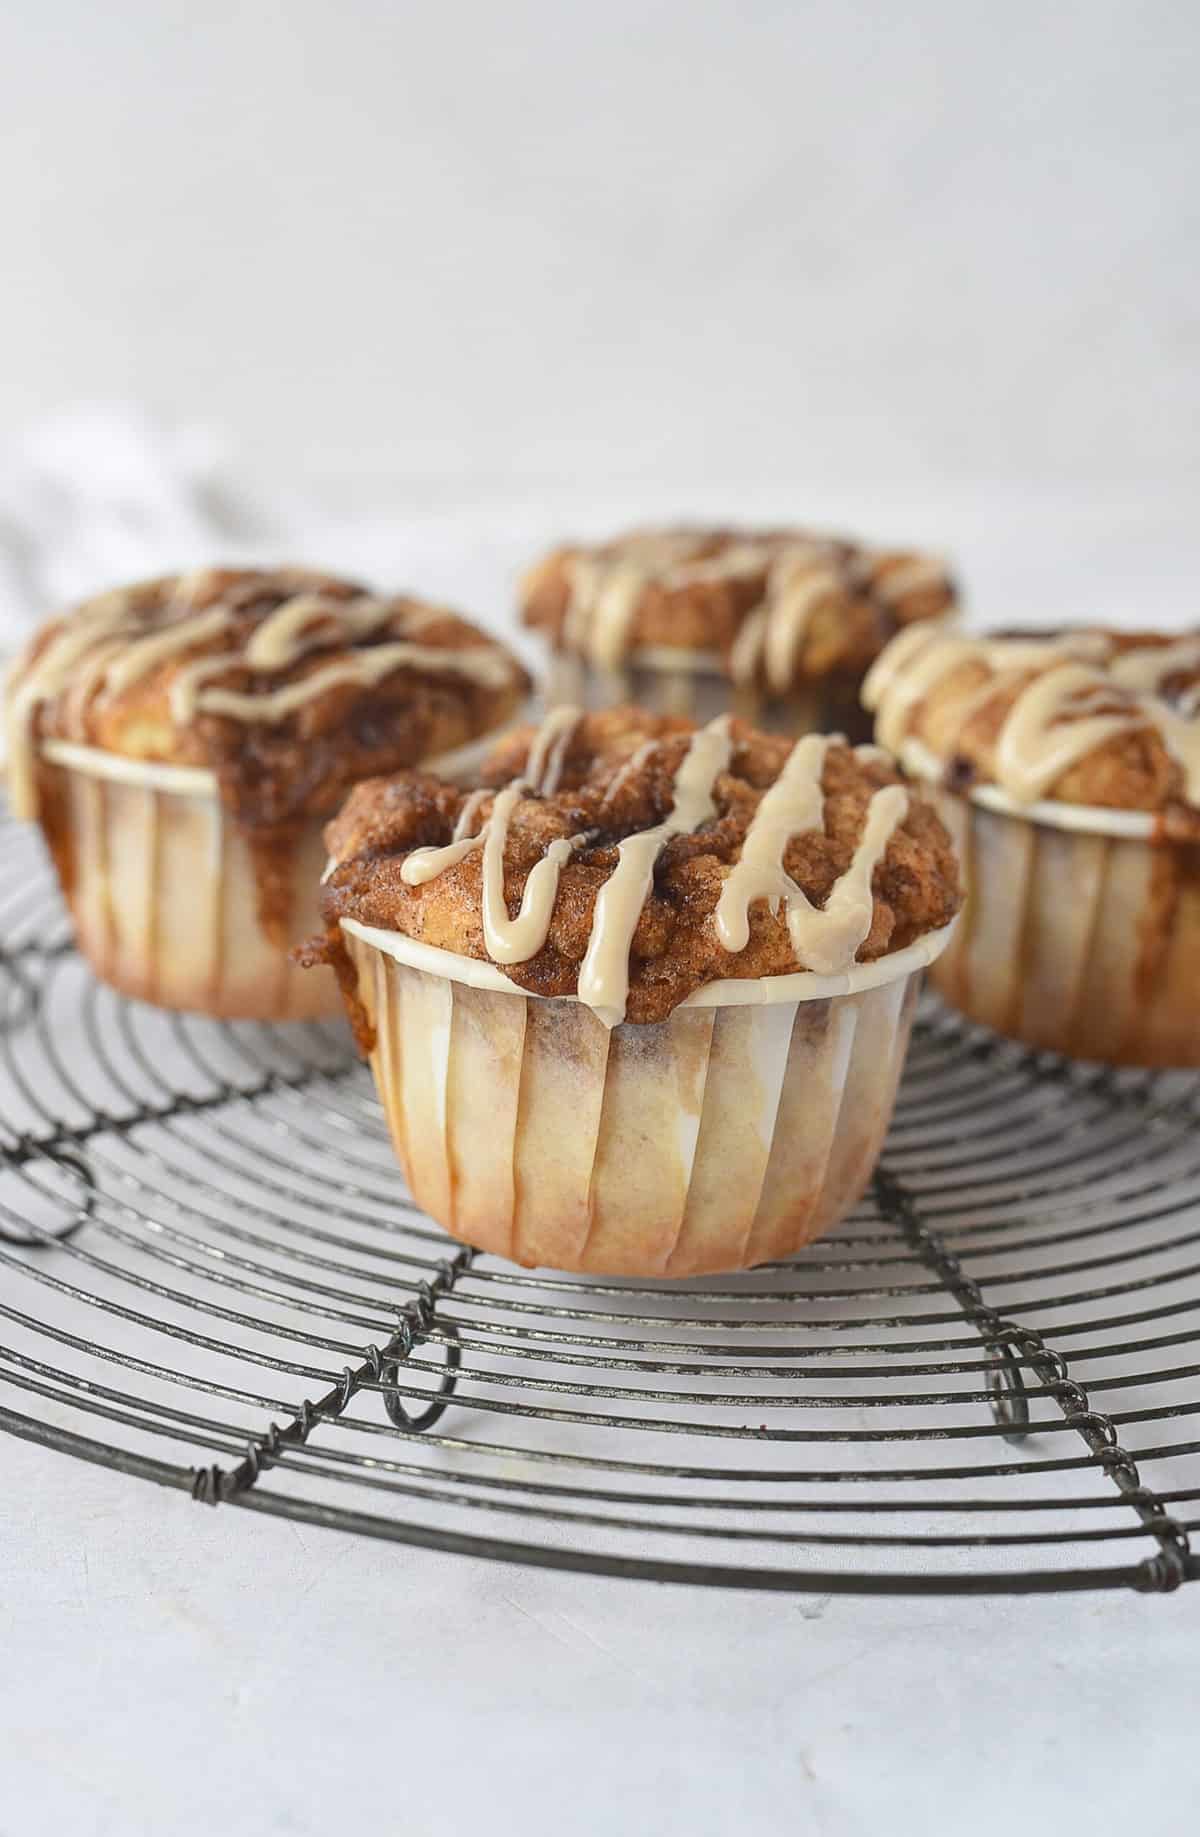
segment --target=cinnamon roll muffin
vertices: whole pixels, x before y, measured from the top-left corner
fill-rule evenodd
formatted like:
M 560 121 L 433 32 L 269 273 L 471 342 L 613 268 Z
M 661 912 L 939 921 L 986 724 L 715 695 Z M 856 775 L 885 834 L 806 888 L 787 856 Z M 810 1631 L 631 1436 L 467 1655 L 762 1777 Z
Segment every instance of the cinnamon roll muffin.
M 671 529 L 636 532 L 595 547 L 568 546 L 557 549 L 529 571 L 519 588 L 523 622 L 544 635 L 551 650 L 550 700 L 601 707 L 632 699 L 653 709 L 707 719 L 729 708 L 761 727 L 791 733 L 838 730 L 865 739 L 869 730 L 857 702 L 864 672 L 895 632 L 915 622 L 944 618 L 955 610 L 958 594 L 944 563 L 936 557 L 792 531 Z
M 416 771 L 359 785 L 326 833 L 332 863 L 321 896 L 327 931 L 307 948 L 306 961 L 336 965 L 415 1199 L 454 1236 L 522 1263 L 612 1274 L 672 1276 L 745 1267 L 791 1254 L 843 1216 L 867 1183 L 890 1118 L 921 968 L 941 951 L 960 899 L 953 850 L 938 817 L 877 750 L 812 735 L 792 745 L 724 714 L 705 726 L 627 708 L 589 715 L 562 708 L 501 747 L 473 791 Z
M 287 950 L 317 922 L 315 887 L 324 859 L 320 829 L 357 779 L 437 757 L 448 767 L 515 715 L 529 682 L 513 657 L 450 611 L 406 598 L 377 599 L 350 582 L 294 567 L 270 571 L 214 569 L 153 580 L 93 599 L 45 625 L 15 662 L 6 689 L 8 787 L 15 815 L 41 821 L 83 951 L 99 976 L 130 996 L 222 1016 L 271 1019 L 309 1017 L 338 1011 L 333 977 L 302 977 Z
M 863 701 L 877 714 L 877 735 L 928 788 L 959 845 L 968 890 L 967 912 L 932 977 L 943 996 L 970 1017 L 1036 1047 L 1121 1065 L 1200 1066 L 1200 633 L 1179 638 L 1092 630 L 966 638 L 915 629 L 894 640 L 867 677 Z

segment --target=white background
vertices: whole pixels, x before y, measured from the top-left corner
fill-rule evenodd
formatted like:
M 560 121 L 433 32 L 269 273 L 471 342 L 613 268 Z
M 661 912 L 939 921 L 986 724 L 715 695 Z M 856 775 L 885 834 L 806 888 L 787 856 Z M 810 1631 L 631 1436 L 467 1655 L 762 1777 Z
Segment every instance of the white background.
M 1196 619 L 1198 10 L 1191 4 L 690 4 L 677 0 L 451 5 L 265 0 L 11 0 L 0 22 L 0 589 L 28 617 L 41 599 L 175 561 L 210 542 L 212 501 L 239 483 L 231 530 L 443 593 L 500 617 L 521 555 L 559 531 L 662 510 L 794 514 L 949 547 L 983 616 Z M 186 1501 L 15 1443 L 0 1447 L 0 1837 L 428 1831 L 813 1831 L 821 1837 L 1011 1832 L 1019 1823 L 1092 1833 L 1194 1830 L 1197 1600 L 1082 1597 L 1053 1602 L 781 1602 L 528 1575 L 190 1507 Z M 216 432 L 200 442 L 146 430 L 201 424 Z
M 1033 479 L 1044 487 L 1176 486 L 1200 458 L 1196 250 L 1200 22 L 1190 0 L 1085 0 L 1080 4 L 754 0 L 508 0 L 503 7 L 459 0 L 205 0 L 10 0 L 0 27 L 0 326 L 6 417 L 13 430 L 82 399 L 135 399 L 172 420 L 202 415 L 231 430 L 257 471 L 309 475 L 359 493 L 370 479 L 407 501 L 614 481 L 844 487 Z

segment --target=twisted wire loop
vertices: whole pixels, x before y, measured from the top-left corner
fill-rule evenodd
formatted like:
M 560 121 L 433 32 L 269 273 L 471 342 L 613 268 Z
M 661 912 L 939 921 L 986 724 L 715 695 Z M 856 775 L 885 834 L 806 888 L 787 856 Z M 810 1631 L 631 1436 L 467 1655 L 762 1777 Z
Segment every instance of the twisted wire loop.
M 24 1231 L 15 1230 L 0 1217 L 0 1240 L 25 1249 L 51 1248 L 66 1242 L 94 1215 L 96 1199 L 96 1183 L 90 1164 L 82 1153 L 58 1146 L 54 1151 L 43 1151 L 44 1158 L 66 1169 L 79 1180 L 82 1189 L 80 1201 L 67 1221 L 55 1230 L 40 1226 L 30 1221 Z M 0 1151 L 0 1167 L 11 1161 L 7 1151 Z
M 1003 1363 L 989 1376 L 993 1413 L 1007 1440 L 1023 1441 L 1031 1426 L 1028 1396 L 1014 1348 L 1056 1401 L 1068 1426 L 1077 1431 L 1160 1546 L 1157 1554 L 1140 1563 L 1132 1586 L 1141 1592 L 1171 1592 L 1189 1577 L 1189 1537 L 1155 1494 L 1143 1485 L 1135 1459 L 1121 1446 L 1116 1426 L 1108 1416 L 1093 1408 L 1085 1387 L 1071 1375 L 1066 1359 L 1036 1330 L 1002 1318 L 987 1304 L 977 1283 L 963 1271 L 961 1262 L 921 1218 L 915 1199 L 902 1183 L 881 1166 L 873 1181 L 881 1214 L 899 1226 L 928 1267 L 936 1271 L 982 1335 L 990 1354 L 999 1355 Z
M 407 1358 L 415 1345 L 427 1339 L 433 1323 L 436 1302 L 451 1291 L 460 1276 L 470 1268 L 477 1254 L 473 1249 L 462 1247 L 451 1257 L 440 1261 L 435 1277 L 420 1284 L 417 1297 L 406 1306 L 393 1345 L 400 1343 L 401 1357 Z M 462 1356 L 458 1333 L 452 1325 L 443 1325 L 442 1330 L 445 1347 L 445 1372 L 435 1400 L 421 1412 L 409 1413 L 395 1389 L 383 1391 L 385 1412 L 396 1427 L 406 1430 L 424 1431 L 430 1428 L 441 1418 L 456 1387 Z M 384 1363 L 383 1378 L 395 1383 L 399 1376 L 399 1361 L 393 1358 Z
M 192 1470 L 191 1495 L 198 1502 L 215 1506 L 253 1487 L 260 1475 L 276 1463 L 282 1450 L 304 1446 L 317 1426 L 341 1418 L 363 1385 L 398 1381 L 401 1363 L 429 1337 L 437 1301 L 449 1293 L 460 1276 L 469 1268 L 477 1253 L 465 1247 L 440 1263 L 434 1279 L 422 1282 L 416 1297 L 404 1306 L 395 1332 L 383 1347 L 368 1345 L 357 1368 L 346 1365 L 338 1382 L 317 1400 L 302 1399 L 292 1419 L 282 1426 L 272 1421 L 264 1433 L 249 1437 L 242 1461 L 232 1470 L 214 1464 Z M 385 1410 L 395 1426 L 407 1430 L 426 1430 L 440 1419 L 455 1389 L 462 1355 L 454 1329 L 448 1329 L 446 1370 L 435 1401 L 421 1412 L 409 1414 L 394 1391 L 383 1391 Z
M 1026 1438 L 1030 1425 L 1030 1409 L 1020 1364 L 1011 1351 L 1011 1338 L 993 1309 L 987 1304 L 975 1280 L 965 1272 L 958 1257 L 948 1250 L 940 1234 L 923 1221 L 911 1191 L 883 1166 L 878 1167 L 873 1180 L 874 1193 L 881 1215 L 899 1228 L 917 1255 L 940 1279 L 979 1332 L 990 1359 L 995 1361 L 985 1376 L 991 1412 L 1005 1439 L 1017 1444 Z
M 1092 1407 L 1085 1387 L 1072 1377 L 1063 1355 L 1048 1345 L 1040 1332 L 1012 1322 L 1001 1322 L 1001 1327 L 1057 1401 L 1067 1425 L 1078 1432 L 1158 1544 L 1159 1551 L 1139 1564 L 1132 1586 L 1142 1593 L 1170 1593 L 1179 1587 L 1191 1575 L 1191 1549 L 1187 1532 L 1168 1511 L 1161 1499 L 1143 1483 L 1134 1457 L 1121 1446 L 1117 1429 L 1110 1418 Z

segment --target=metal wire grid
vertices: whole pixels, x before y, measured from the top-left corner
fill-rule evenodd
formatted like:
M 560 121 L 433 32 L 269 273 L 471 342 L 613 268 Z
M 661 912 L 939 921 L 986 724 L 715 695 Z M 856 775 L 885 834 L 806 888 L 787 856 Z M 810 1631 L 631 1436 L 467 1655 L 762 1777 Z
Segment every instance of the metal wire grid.
M 1195 1080 L 1069 1068 L 969 1031 L 930 1004 L 922 1012 L 894 1126 L 872 1195 L 838 1233 L 792 1261 L 738 1277 L 674 1285 L 565 1278 L 457 1249 L 407 1199 L 368 1076 L 339 1028 L 224 1026 L 127 1003 L 93 981 L 76 954 L 36 839 L 4 824 L 0 849 L 0 1427 L 217 1504 L 288 1516 L 407 1543 L 558 1568 L 761 1589 L 872 1592 L 1042 1591 L 1121 1586 L 1166 1593 L 1200 1572 L 1188 1545 L 1200 1492 L 1194 1419 L 1200 1410 L 1200 1144 Z

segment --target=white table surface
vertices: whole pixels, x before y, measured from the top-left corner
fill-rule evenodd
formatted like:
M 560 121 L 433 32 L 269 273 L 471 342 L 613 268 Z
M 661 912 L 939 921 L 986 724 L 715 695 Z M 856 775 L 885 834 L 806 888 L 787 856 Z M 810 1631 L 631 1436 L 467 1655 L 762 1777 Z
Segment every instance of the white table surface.
M 836 1837 L 1014 1831 L 1020 1820 L 1097 1837 L 1144 1828 L 1166 1837 L 1197 1829 L 1200 1587 L 1166 1599 L 1104 1594 L 1025 1600 L 873 1600 L 761 1597 L 547 1574 L 414 1551 L 191 1502 L 21 1442 L 0 1442 L 0 1837 L 114 1837 L 353 1832 L 801 1831 Z M 1185 499 L 1148 495 L 1136 505 L 947 498 L 939 512 L 988 617 L 1121 615 L 1194 622 L 1194 537 Z M 308 552 L 495 608 L 505 602 L 513 563 L 550 528 L 582 526 L 560 509 L 317 527 Z M 905 516 L 878 500 L 884 530 Z
M 1012 1831 L 1023 1823 L 1100 1837 L 1145 1828 L 1165 1837 L 1194 1832 L 1200 1773 L 1195 1727 L 1200 1641 L 1200 1587 L 1169 1598 L 1104 1595 L 1024 1600 L 881 1600 L 774 1598 L 525 1572 L 192 1505 L 187 1499 L 15 1442 L 3 1445 L 3 1580 L 0 1586 L 0 1831 L 7 1837 L 366 1832 L 812 1832 L 824 1837 Z

